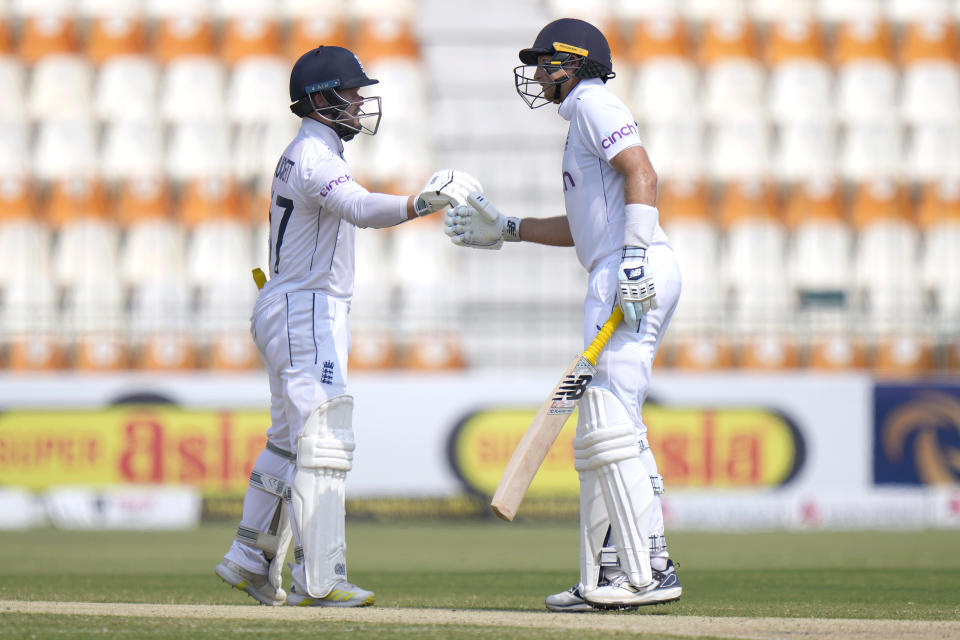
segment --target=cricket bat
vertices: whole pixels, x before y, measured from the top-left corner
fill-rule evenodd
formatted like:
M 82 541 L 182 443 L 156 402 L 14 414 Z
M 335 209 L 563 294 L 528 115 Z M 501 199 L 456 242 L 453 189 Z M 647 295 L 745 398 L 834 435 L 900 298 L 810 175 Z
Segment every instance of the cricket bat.
M 491 502 L 492 511 L 503 520 L 513 521 L 528 488 L 554 442 L 596 373 L 597 358 L 623 316 L 621 308 L 617 306 L 587 349 L 574 359 L 539 410 L 519 442 L 505 468 Z

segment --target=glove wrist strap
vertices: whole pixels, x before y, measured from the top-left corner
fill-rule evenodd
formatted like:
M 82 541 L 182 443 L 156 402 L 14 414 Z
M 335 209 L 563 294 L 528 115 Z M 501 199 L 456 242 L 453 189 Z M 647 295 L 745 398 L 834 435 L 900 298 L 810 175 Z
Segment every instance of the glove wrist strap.
M 521 242 L 520 231 L 520 227 L 521 219 L 516 217 L 506 217 L 506 218 L 503 228 L 503 237 L 504 241 L 513 242 Z
M 646 259 L 646 248 L 638 246 L 627 245 L 623 247 L 622 252 L 621 259 Z

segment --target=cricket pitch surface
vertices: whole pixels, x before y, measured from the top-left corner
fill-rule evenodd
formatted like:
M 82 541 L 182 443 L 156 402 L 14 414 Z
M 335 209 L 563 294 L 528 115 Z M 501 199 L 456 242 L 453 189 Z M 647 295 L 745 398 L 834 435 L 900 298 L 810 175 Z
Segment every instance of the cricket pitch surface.
M 878 640 L 891 638 L 924 640 L 960 638 L 960 621 L 920 621 L 856 619 L 773 618 L 717 617 L 602 613 L 568 614 L 487 610 L 392 608 L 373 607 L 353 609 L 280 607 L 222 605 L 99 603 L 0 600 L 0 613 L 112 616 L 120 617 L 273 620 L 322 620 L 359 622 L 371 624 L 430 625 L 467 625 L 483 627 L 573 630 L 582 629 L 622 632 L 734 638 L 802 638 L 806 640 L 834 640 L 853 638 L 860 640 Z

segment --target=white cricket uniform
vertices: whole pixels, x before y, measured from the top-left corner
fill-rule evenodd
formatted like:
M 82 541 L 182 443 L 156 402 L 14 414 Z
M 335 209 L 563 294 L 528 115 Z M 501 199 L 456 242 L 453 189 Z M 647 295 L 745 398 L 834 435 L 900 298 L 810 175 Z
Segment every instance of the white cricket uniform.
M 254 470 L 290 485 L 294 477 L 296 442 L 309 415 L 326 400 L 345 392 L 350 337 L 347 320 L 354 282 L 354 243 L 356 227 L 387 227 L 406 221 L 406 197 L 371 193 L 355 182 L 343 155 L 343 143 L 331 128 L 311 118 L 303 118 L 301 128 L 277 163 L 270 195 L 269 279 L 255 302 L 250 331 L 265 363 L 271 391 L 271 425 L 267 433 L 268 445 L 254 464 Z M 240 528 L 262 533 L 268 529 L 279 498 L 251 486 L 246 494 Z M 225 557 L 256 573 L 266 573 L 266 562 L 262 554 L 253 547 L 235 540 Z M 298 563 L 293 577 L 303 585 L 302 564 Z
M 628 108 L 598 78 L 581 80 L 561 103 L 558 113 L 570 123 L 563 156 L 562 173 L 566 213 L 579 260 L 589 273 L 584 309 L 584 345 L 591 342 L 617 303 L 618 269 L 624 244 L 625 218 L 625 179 L 609 162 L 624 149 L 642 144 L 636 123 Z M 655 283 L 659 308 L 645 314 L 636 332 L 622 324 L 615 330 L 597 362 L 598 373 L 592 384 L 612 391 L 625 406 L 641 437 L 647 433 L 640 413 L 650 384 L 652 365 L 661 340 L 679 300 L 681 279 L 678 265 L 666 235 L 658 224 L 647 252 L 648 266 Z M 650 545 L 653 553 L 663 541 L 663 521 L 658 495 L 656 513 L 649 533 L 660 541 Z M 651 477 L 657 474 L 656 462 L 648 449 L 640 458 Z
M 347 358 L 350 338 L 346 319 L 353 292 L 356 227 L 387 227 L 406 221 L 406 197 L 370 193 L 353 180 L 352 173 L 342 155 L 343 143 L 330 127 L 306 117 L 297 136 L 286 148 L 276 167 L 270 196 L 269 280 L 260 292 L 254 307 L 251 331 L 269 371 L 272 397 L 270 441 L 292 452 L 302 424 L 313 410 L 329 398 L 343 393 L 347 382 Z

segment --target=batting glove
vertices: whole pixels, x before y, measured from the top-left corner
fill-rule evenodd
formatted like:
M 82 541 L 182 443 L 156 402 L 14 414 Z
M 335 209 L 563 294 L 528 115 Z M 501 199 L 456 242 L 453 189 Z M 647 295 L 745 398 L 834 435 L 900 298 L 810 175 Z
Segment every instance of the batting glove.
M 414 201 L 414 208 L 417 215 L 422 216 L 435 212 L 445 207 L 466 204 L 468 194 L 475 192 L 483 193 L 482 185 L 474 178 L 465 172 L 449 169 L 435 172 L 426 183 Z
M 647 264 L 646 249 L 634 246 L 624 246 L 621 261 L 618 272 L 618 302 L 623 312 L 625 324 L 635 330 L 638 328 L 643 316 L 650 311 L 658 308 L 654 283 Z
M 471 192 L 467 198 L 468 204 L 455 207 L 448 210 L 444 230 L 454 244 L 478 249 L 499 250 L 505 241 L 520 241 L 519 232 L 519 218 L 505 216 L 479 192 Z

